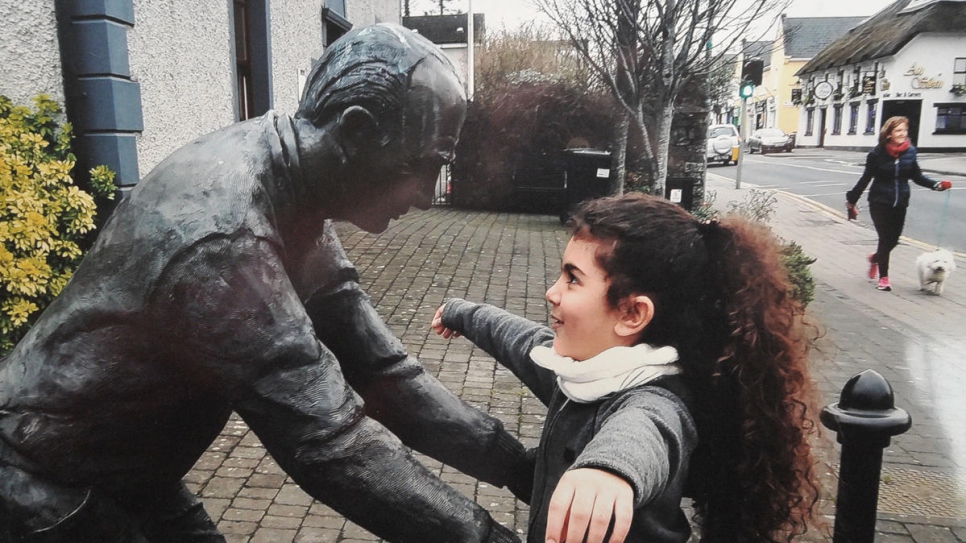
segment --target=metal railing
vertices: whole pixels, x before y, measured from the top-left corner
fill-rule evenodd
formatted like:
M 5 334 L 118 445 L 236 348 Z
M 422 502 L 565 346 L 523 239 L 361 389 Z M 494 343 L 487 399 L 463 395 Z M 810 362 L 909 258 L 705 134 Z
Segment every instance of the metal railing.
M 451 168 L 449 164 L 442 166 L 436 183 L 433 204 L 435 206 L 447 206 L 452 204 L 452 193 Z

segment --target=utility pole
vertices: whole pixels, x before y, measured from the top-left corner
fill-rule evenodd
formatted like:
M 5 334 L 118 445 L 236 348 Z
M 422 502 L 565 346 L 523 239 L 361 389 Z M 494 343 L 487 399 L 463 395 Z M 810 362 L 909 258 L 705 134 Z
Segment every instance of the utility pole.
M 748 139 L 748 121 L 747 100 L 752 97 L 756 86 L 762 83 L 763 60 L 755 58 L 746 61 L 743 65 L 742 70 L 741 81 L 739 87 L 739 95 L 741 98 L 741 120 L 740 133 L 739 154 L 736 175 L 736 189 L 740 189 L 742 176 L 744 157 L 745 153 L 742 149 L 743 143 Z

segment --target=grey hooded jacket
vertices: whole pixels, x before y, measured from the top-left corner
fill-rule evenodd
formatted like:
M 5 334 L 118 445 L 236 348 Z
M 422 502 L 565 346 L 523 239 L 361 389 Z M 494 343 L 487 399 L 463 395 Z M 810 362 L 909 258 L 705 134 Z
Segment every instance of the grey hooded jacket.
M 627 542 L 682 543 L 688 540 L 691 532 L 689 522 L 681 507 L 691 454 L 697 442 L 697 429 L 686 404 L 687 390 L 679 376 L 671 376 L 616 393 L 596 402 L 583 404 L 571 401 L 559 390 L 554 373 L 532 362 L 528 354 L 535 346 L 552 344 L 553 333 L 551 329 L 492 306 L 453 299 L 446 302 L 442 318 L 443 325 L 460 333 L 512 371 L 549 409 L 537 454 L 527 542 L 543 543 L 546 530 L 548 505 L 557 484 L 567 469 L 594 468 L 614 473 L 625 479 L 634 489 L 635 513 Z

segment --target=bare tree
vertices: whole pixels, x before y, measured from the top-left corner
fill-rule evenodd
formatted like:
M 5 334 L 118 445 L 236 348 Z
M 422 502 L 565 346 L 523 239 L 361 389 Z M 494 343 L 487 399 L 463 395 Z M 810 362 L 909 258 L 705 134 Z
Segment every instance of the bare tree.
M 450 5 L 453 4 L 453 0 L 403 0 L 404 15 L 408 16 L 411 7 L 418 11 L 421 9 L 424 15 L 443 15 L 448 13 L 453 14 L 458 14 L 463 12 L 460 8 L 451 8 Z M 461 5 L 465 2 L 457 2 Z
M 709 96 L 711 111 L 716 115 L 720 115 L 733 107 L 738 86 L 737 64 L 739 60 L 738 54 L 730 54 L 718 58 L 711 67 L 709 77 Z
M 676 97 L 689 77 L 707 76 L 714 63 L 738 42 L 751 26 L 766 17 L 777 15 L 788 5 L 789 0 L 632 0 L 533 0 L 534 4 L 558 27 L 610 88 L 627 113 L 629 120 L 641 133 L 648 171 L 644 172 L 652 192 L 663 195 L 667 171 L 667 154 Z M 618 188 L 623 191 L 623 180 L 619 179 Z

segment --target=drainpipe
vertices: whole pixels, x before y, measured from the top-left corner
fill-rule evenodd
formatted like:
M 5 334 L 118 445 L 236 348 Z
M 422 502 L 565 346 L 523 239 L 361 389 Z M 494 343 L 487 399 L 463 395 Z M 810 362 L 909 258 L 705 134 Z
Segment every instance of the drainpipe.
M 472 0 L 468 0 L 467 45 L 467 99 L 472 102 L 475 89 L 475 24 Z
M 127 31 L 134 26 L 134 0 L 56 0 L 57 21 L 63 69 L 67 116 L 74 129 L 78 179 L 85 179 L 90 168 L 104 164 L 114 170 L 121 197 L 125 196 L 139 181 L 136 137 L 144 128 L 139 84 L 131 78 L 128 54 Z

